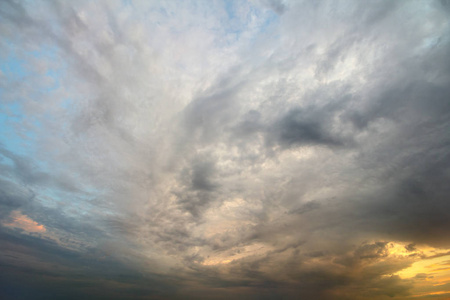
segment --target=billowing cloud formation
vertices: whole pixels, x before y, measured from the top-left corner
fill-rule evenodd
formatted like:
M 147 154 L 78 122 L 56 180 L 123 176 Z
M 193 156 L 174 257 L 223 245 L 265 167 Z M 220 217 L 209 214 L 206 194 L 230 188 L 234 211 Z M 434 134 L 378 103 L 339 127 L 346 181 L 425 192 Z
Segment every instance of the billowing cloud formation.
M 448 1 L 207 1 L 52 1 L 20 2 L 5 0 L 0 5 L 0 138 L 0 251 L 2 299 L 210 299 L 235 297 L 242 299 L 423 299 L 433 296 L 445 298 L 450 294 L 450 275 L 447 268 L 450 257 L 450 156 L 450 58 L 450 6 Z

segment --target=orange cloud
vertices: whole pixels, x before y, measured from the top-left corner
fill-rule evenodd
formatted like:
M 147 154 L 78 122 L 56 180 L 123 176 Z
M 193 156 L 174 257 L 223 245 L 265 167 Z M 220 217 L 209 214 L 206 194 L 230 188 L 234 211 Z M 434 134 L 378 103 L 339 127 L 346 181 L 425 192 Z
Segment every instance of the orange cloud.
M 4 223 L 5 226 L 10 227 L 19 228 L 31 233 L 32 232 L 39 232 L 41 233 L 46 232 L 46 228 L 33 220 L 27 216 L 23 214 L 18 211 L 13 211 L 10 216 L 12 218 L 12 222 L 8 223 Z

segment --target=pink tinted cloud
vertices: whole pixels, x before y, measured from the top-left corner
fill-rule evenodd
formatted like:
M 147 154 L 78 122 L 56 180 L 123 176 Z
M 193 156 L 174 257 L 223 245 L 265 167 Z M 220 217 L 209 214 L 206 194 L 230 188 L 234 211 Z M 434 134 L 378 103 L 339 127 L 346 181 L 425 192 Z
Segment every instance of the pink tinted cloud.
M 27 216 L 18 211 L 13 211 L 10 215 L 11 219 L 13 220 L 9 223 L 4 223 L 5 226 L 10 227 L 19 228 L 31 233 L 33 232 L 37 232 L 41 233 L 46 232 L 46 228 L 33 220 Z

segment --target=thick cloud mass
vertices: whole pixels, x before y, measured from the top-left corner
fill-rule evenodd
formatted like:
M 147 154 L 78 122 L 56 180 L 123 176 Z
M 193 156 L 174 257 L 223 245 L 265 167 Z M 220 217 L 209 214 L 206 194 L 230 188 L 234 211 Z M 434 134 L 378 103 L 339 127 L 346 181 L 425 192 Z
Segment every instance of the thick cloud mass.
M 446 1 L 27 1 L 2 0 L 0 10 L 0 299 L 300 299 L 421 299 L 450 297 L 450 89 L 450 3 Z

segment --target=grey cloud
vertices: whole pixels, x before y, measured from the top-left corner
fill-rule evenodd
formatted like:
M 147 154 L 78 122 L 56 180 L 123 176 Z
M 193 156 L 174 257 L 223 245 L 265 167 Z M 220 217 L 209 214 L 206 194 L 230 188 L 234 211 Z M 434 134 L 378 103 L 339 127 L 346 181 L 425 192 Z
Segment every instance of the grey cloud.
M 274 127 L 271 131 L 277 142 L 284 146 L 309 145 L 309 144 L 316 145 L 339 146 L 342 142 L 340 141 L 324 128 L 327 125 L 323 124 L 328 120 L 318 118 L 311 112 L 304 112 L 297 110 L 293 110 L 286 114 Z
M 387 242 L 378 242 L 374 244 L 369 244 L 363 245 L 354 253 L 361 259 L 367 259 L 383 257 L 388 255 L 389 253 L 388 249 L 386 248 Z
M 211 162 L 201 161 L 196 165 L 195 165 L 192 171 L 192 189 L 195 190 L 201 190 L 210 191 L 214 189 L 215 189 L 216 185 L 212 182 L 211 178 L 213 174 L 214 170 L 214 166 Z
M 420 280 L 424 280 L 424 279 L 428 278 L 428 274 L 424 273 L 417 273 L 414 277 Z
M 175 193 L 179 199 L 179 203 L 183 208 L 185 210 L 191 213 L 194 217 L 198 217 L 200 214 L 211 201 L 211 196 L 206 192 L 199 191 L 199 192 L 190 193 L 184 194 L 179 194 Z
M 415 251 L 416 249 L 415 244 L 407 244 L 409 245 L 405 246 L 405 249 L 409 251 Z
M 238 124 L 234 129 L 233 127 L 233 131 L 235 131 L 236 136 L 242 136 L 243 138 L 247 138 L 251 135 L 258 132 L 259 131 L 263 131 L 264 129 L 264 125 L 262 124 L 261 117 L 261 113 L 255 110 L 252 110 L 248 112 L 241 118 L 244 119 L 240 122 Z
M 217 83 L 216 89 L 214 89 L 205 96 L 201 96 L 193 100 L 186 109 L 185 112 L 184 124 L 188 131 L 189 138 L 200 142 L 210 142 L 222 135 L 224 130 L 232 122 L 234 113 L 233 110 L 236 106 L 236 94 L 243 83 L 233 84 L 230 78 L 225 77 Z
M 340 125 L 335 119 L 347 104 L 346 95 L 334 103 L 330 103 L 322 107 L 313 107 L 298 108 L 294 107 L 285 112 L 281 112 L 275 120 L 268 124 L 264 124 L 262 116 L 260 112 L 253 110 L 246 113 L 242 118 L 243 120 L 232 128 L 233 137 L 245 140 L 249 140 L 254 136 L 260 134 L 264 137 L 264 146 L 270 149 L 275 146 L 279 146 L 283 149 L 288 149 L 293 147 L 310 146 L 322 146 L 338 148 L 351 146 L 354 142 L 347 136 L 340 132 Z M 321 94 L 314 94 L 307 97 L 321 97 Z M 339 122 L 345 122 L 345 119 Z
M 18 156 L 3 148 L 0 148 L 0 154 L 4 157 L 10 159 L 14 164 L 13 168 L 6 166 L 5 171 L 9 170 L 12 171 L 10 175 L 17 177 L 25 184 L 38 184 L 43 183 L 48 181 L 48 175 L 38 170 L 37 166 L 33 165 L 33 162 L 26 158 Z
M 11 179 L 17 180 L 25 186 L 52 186 L 58 189 L 68 192 L 81 192 L 72 179 L 68 176 L 53 176 L 44 171 L 41 171 L 42 168 L 34 161 L 26 157 L 14 154 L 2 147 L 0 147 L 0 155 L 12 161 L 12 166 L 6 164 L 0 166 L 3 170 L 3 174 Z
M 89 252 L 83 254 L 64 249 L 53 243 L 32 237 L 16 237 L 1 233 L 0 237 L 2 241 L 2 253 L 15 253 L 16 258 L 1 258 L 2 268 L 9 271 L 1 274 L 0 281 L 7 289 L 2 289 L 1 296 L 7 299 L 32 297 L 36 299 L 44 299 L 51 297 L 74 299 L 85 296 L 89 299 L 120 299 L 125 296 L 137 299 L 158 297 L 167 292 L 167 287 L 160 281 L 157 285 L 151 276 L 143 277 L 140 273 L 130 269 L 120 262 L 93 249 Z M 156 284 L 151 287 L 147 286 L 150 281 Z M 30 260 L 31 256 L 36 260 Z
M 281 15 L 286 11 L 287 7 L 286 3 L 282 0 L 269 0 L 267 1 L 262 1 L 262 3 L 266 5 L 272 9 L 278 14 Z
M 8 180 L 0 179 L 1 192 L 0 193 L 0 202 L 2 206 L 10 207 L 12 209 L 25 205 L 31 201 L 35 196 L 35 195 L 31 190 L 26 188 L 22 186 L 17 185 Z

